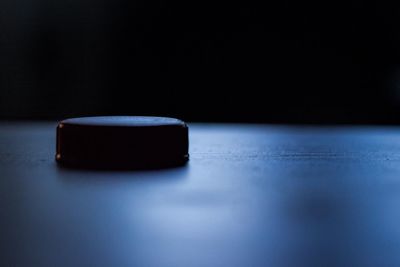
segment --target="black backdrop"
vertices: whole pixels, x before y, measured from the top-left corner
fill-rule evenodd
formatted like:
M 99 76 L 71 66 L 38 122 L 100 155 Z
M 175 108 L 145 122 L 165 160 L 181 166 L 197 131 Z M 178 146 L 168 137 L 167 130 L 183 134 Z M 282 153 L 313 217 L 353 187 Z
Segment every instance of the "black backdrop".
M 1 0 L 0 5 L 0 118 L 55 119 L 74 116 L 115 114 L 175 116 L 186 120 L 203 121 L 297 122 L 330 123 L 340 122 L 359 123 L 400 123 L 400 68 L 399 64 L 400 38 L 399 8 L 393 4 L 356 1 L 277 1 L 247 1 L 223 3 L 212 1 L 149 1 L 107 0 Z

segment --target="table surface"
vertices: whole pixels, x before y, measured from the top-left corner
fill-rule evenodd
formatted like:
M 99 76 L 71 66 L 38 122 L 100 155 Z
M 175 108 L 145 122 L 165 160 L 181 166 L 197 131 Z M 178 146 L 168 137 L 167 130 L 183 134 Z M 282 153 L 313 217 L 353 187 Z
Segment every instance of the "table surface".
M 190 161 L 186 166 L 172 169 L 145 171 L 87 171 L 58 168 L 54 160 L 56 123 L 32 122 L 1 122 L 0 127 L 0 266 L 183 266 L 294 266 L 400 266 L 400 127 L 327 127 L 230 124 L 190 124 Z

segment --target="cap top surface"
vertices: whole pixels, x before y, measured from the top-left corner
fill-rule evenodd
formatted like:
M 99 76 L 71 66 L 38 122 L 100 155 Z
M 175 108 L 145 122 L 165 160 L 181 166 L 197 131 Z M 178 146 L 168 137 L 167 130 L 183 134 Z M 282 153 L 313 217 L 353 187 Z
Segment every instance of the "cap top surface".
M 102 126 L 133 126 L 144 127 L 155 126 L 178 125 L 185 125 L 185 123 L 179 119 L 164 117 L 142 116 L 96 116 L 92 117 L 84 117 L 67 119 L 60 122 L 63 124 L 79 125 Z

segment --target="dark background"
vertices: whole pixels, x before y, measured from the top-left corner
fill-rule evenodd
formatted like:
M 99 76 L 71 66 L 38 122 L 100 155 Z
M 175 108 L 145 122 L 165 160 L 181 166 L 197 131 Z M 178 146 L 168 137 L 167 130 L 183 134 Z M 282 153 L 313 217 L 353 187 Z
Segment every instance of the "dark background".
M 172 116 L 191 121 L 213 121 L 295 123 L 400 123 L 400 11 L 394 4 L 357 1 L 274 1 L 247 1 L 223 3 L 212 1 L 197 1 L 59 0 L 1 0 L 0 5 L 0 119 L 59 119 L 72 116 L 120 114 L 129 115 L 153 115 Z

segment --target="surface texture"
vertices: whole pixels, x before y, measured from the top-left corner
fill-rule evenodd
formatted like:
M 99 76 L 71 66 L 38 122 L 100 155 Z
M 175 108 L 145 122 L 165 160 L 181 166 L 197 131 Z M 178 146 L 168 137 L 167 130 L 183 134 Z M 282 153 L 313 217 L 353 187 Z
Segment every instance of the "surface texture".
M 1 266 L 240 266 L 400 266 L 400 213 L 400 128 L 370 127 L 323 127 L 203 124 L 190 124 L 190 161 L 185 167 L 153 171 L 84 171 L 59 168 L 54 160 L 56 123 L 12 123 L 2 122 L 0 128 L 0 202 Z

